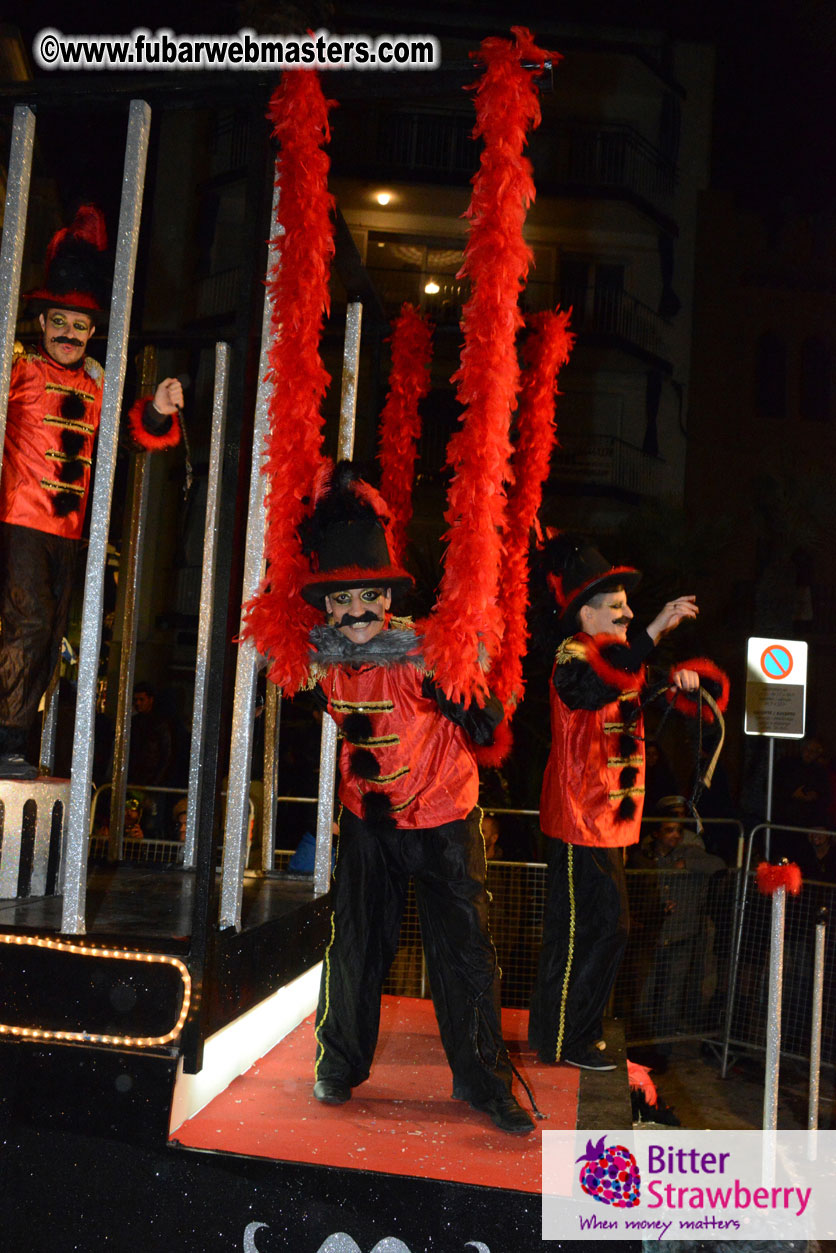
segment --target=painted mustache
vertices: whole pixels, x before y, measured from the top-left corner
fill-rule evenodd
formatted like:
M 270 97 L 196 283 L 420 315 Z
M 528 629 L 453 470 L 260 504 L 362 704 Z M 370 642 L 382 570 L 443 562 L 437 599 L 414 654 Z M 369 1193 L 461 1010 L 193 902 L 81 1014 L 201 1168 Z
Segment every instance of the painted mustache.
M 380 621 L 380 617 L 371 610 L 367 610 L 361 615 L 355 617 L 348 613 L 344 614 L 337 624 L 339 628 L 350 626 L 357 626 L 369 623 Z
M 81 341 L 75 338 L 66 336 L 55 336 L 51 339 L 53 343 L 64 344 L 75 347 L 81 347 L 83 346 Z

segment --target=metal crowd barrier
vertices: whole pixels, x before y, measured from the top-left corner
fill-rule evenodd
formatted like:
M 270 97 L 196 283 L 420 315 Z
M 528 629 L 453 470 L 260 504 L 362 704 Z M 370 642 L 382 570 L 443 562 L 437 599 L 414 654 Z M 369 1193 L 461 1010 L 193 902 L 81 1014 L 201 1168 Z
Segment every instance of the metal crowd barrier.
M 758 824 L 749 834 L 744 872 L 745 890 L 740 895 L 735 914 L 733 946 L 722 1050 L 722 1073 L 725 1078 L 732 1051 L 760 1054 L 765 1051 L 768 1020 L 768 977 L 771 898 L 759 893 L 751 867 L 753 851 L 760 833 L 778 831 L 806 838 L 811 829 L 770 822 Z M 817 925 L 823 908 L 831 919 L 836 902 L 836 884 L 806 879 L 799 895 L 786 898 L 784 957 L 786 972 L 781 1003 L 782 1036 L 781 1053 L 785 1058 L 807 1062 L 813 1037 L 813 996 L 816 979 L 815 960 Z M 821 1065 L 833 1065 L 836 1060 L 836 929 L 831 925 L 827 930 L 822 960 Z M 836 832 L 821 828 L 818 832 L 836 840 Z

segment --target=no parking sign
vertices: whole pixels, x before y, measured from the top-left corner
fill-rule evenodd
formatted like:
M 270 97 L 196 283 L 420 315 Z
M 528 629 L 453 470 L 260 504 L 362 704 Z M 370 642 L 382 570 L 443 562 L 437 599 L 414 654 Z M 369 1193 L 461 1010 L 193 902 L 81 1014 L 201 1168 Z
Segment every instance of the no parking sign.
M 748 640 L 745 724 L 744 729 L 747 735 L 763 735 L 784 738 L 803 738 L 805 731 L 807 657 L 808 643 L 801 641 L 777 640 L 773 638 L 753 637 Z

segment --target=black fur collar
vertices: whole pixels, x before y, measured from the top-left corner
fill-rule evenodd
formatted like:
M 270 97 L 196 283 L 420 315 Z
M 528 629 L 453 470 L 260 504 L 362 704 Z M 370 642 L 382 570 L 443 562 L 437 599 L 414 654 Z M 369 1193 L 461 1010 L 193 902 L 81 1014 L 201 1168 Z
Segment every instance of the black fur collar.
M 311 665 L 316 666 L 376 664 L 387 666 L 408 663 L 422 669 L 424 663 L 419 649 L 420 638 L 413 629 L 384 629 L 366 643 L 356 645 L 335 626 L 319 625 L 310 630 L 311 654 Z

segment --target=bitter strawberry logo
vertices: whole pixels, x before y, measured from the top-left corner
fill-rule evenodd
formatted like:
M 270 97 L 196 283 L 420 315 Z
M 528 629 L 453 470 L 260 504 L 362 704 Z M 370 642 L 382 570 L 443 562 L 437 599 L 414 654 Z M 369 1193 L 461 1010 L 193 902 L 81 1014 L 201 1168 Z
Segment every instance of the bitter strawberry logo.
M 575 1161 L 583 1163 L 579 1178 L 582 1190 L 598 1202 L 618 1208 L 630 1208 L 638 1205 L 640 1198 L 640 1173 L 635 1157 L 626 1147 L 619 1145 L 605 1146 L 605 1135 L 596 1143 L 588 1139 L 585 1153 Z

